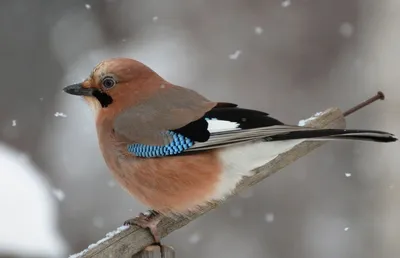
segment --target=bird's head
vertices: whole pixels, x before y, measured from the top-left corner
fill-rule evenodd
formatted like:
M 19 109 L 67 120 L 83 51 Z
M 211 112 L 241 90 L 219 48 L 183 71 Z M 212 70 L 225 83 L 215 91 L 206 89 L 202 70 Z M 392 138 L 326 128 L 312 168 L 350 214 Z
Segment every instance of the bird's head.
M 88 78 L 82 82 L 65 87 L 63 90 L 67 93 L 74 95 L 83 96 L 92 107 L 96 110 L 109 107 L 131 105 L 139 101 L 144 98 L 158 87 L 164 83 L 167 84 L 160 76 L 151 69 L 142 63 L 133 59 L 123 58 L 114 58 L 102 61 L 95 67 Z

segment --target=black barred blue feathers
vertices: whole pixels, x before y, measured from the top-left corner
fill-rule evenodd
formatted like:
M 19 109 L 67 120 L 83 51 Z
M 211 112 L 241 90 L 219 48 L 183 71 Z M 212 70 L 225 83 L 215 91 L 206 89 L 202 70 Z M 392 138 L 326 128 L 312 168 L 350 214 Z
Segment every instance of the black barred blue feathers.
M 142 144 L 131 144 L 127 146 L 128 151 L 138 157 L 151 158 L 157 157 L 161 157 L 175 155 L 179 154 L 190 148 L 194 143 L 191 139 L 173 131 L 169 131 L 166 133 L 172 136 L 172 140 L 169 144 L 161 146 L 154 146 Z

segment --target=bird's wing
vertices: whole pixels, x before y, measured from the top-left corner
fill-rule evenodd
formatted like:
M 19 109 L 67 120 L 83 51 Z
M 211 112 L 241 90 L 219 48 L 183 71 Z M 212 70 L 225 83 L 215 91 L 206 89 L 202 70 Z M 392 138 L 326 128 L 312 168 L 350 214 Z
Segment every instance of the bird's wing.
M 150 158 L 189 154 L 199 152 L 250 142 L 263 140 L 266 141 L 276 141 L 296 139 L 355 139 L 382 142 L 389 142 L 397 140 L 392 134 L 380 131 L 364 130 L 332 129 L 320 129 L 305 127 L 294 125 L 287 125 L 271 117 L 266 113 L 254 110 L 239 108 L 236 104 L 228 103 L 217 103 L 215 107 L 208 111 L 201 117 L 179 128 L 171 128 L 163 132 L 170 137 L 172 140 L 165 144 L 155 146 L 146 144 L 140 142 L 127 145 L 127 151 L 136 156 Z
M 206 120 L 208 125 L 207 129 L 210 133 L 210 138 L 206 141 L 200 142 L 195 140 L 192 146 L 184 151 L 189 152 L 206 150 L 224 147 L 245 142 L 248 142 L 263 139 L 268 139 L 268 137 L 289 133 L 298 130 L 313 130 L 309 128 L 287 125 L 263 112 L 254 110 L 240 108 L 236 106 L 220 107 L 217 106 L 206 113 L 202 119 Z M 183 135 L 191 139 L 196 139 L 194 132 L 199 132 L 188 126 L 173 131 Z
M 203 142 L 194 142 L 188 147 L 176 154 L 190 153 L 225 147 L 243 143 L 262 140 L 267 141 L 277 141 L 297 139 L 329 140 L 342 139 L 351 139 L 381 142 L 390 142 L 398 140 L 393 134 L 382 131 L 370 130 L 348 129 L 322 129 L 293 125 L 287 125 L 271 117 L 266 113 L 258 111 L 233 107 L 218 107 L 218 106 L 207 112 L 204 118 L 208 121 L 208 131 L 210 131 L 210 136 L 208 140 Z M 196 138 L 189 134 L 196 130 L 185 132 L 185 127 L 174 131 L 194 139 Z M 176 152 L 175 149 L 172 153 Z
M 235 144 L 266 138 L 270 136 L 282 134 L 293 131 L 294 126 L 285 125 L 281 122 L 271 117 L 266 113 L 254 110 L 239 108 L 236 104 L 220 102 L 198 119 L 178 128 L 171 128 L 166 132 L 172 139 L 169 143 L 158 146 L 150 146 L 140 142 L 128 145 L 128 151 L 137 156 L 144 157 L 159 157 L 183 154 L 197 151 L 201 151 L 229 146 Z
M 125 110 L 115 118 L 113 127 L 116 134 L 128 142 L 150 145 L 164 145 L 172 142 L 172 136 L 167 132 L 170 130 L 190 126 L 191 122 L 195 121 L 204 116 L 204 114 L 218 104 L 208 100 L 199 94 L 192 90 L 181 87 L 175 86 L 173 87 L 163 87 L 150 97 Z M 198 136 L 200 141 L 206 141 L 210 136 L 207 130 L 207 124 L 205 120 L 203 126 L 200 130 L 202 134 Z M 222 106 L 229 106 L 229 103 L 221 103 Z

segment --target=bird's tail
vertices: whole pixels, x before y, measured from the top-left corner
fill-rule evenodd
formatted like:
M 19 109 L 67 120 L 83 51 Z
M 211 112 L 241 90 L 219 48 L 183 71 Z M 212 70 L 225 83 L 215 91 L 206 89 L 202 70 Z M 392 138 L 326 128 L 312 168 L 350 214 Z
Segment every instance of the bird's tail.
M 231 130 L 212 133 L 209 140 L 205 142 L 196 142 L 187 152 L 201 151 L 211 149 L 232 146 L 248 142 L 263 140 L 267 142 L 291 140 L 310 140 L 314 141 L 319 140 L 358 140 L 380 142 L 384 143 L 397 141 L 397 138 L 392 134 L 387 132 L 371 130 L 343 129 L 318 129 L 314 128 L 290 125 L 275 125 L 256 128 L 240 130 Z
M 297 139 L 323 140 L 360 140 L 367 141 L 384 142 L 384 143 L 397 141 L 398 139 L 392 134 L 387 132 L 370 130 L 343 129 L 321 129 L 307 130 L 303 130 L 299 129 L 283 134 L 266 137 L 265 140 L 270 141 L 294 140 Z

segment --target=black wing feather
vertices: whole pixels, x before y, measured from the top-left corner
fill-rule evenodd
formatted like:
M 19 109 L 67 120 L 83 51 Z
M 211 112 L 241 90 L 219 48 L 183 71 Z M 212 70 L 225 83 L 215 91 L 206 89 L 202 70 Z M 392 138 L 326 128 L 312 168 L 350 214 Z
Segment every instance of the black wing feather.
M 201 142 L 206 142 L 210 137 L 210 133 L 207 128 L 208 128 L 208 124 L 204 117 L 201 118 L 186 125 L 185 126 L 178 129 L 172 130 L 173 131 L 182 135 L 194 141 Z
M 268 113 L 263 112 L 249 109 L 239 108 L 237 104 L 220 102 L 213 109 L 208 112 L 201 118 L 188 124 L 183 127 L 173 130 L 175 132 L 183 135 L 197 142 L 206 142 L 210 137 L 210 133 L 208 130 L 208 124 L 206 118 L 210 119 L 215 118 L 219 120 L 223 120 L 228 121 L 235 122 L 239 124 L 239 128 L 244 129 L 251 129 L 261 127 L 271 126 L 276 125 L 283 125 L 283 123 L 276 119 L 270 117 Z
M 238 105 L 233 103 L 223 102 L 218 102 L 216 106 L 215 105 L 214 110 L 215 108 L 228 107 L 237 107 Z
M 236 107 L 224 107 L 220 108 L 215 108 L 206 113 L 204 117 L 212 118 L 216 118 L 220 120 L 224 120 L 238 123 L 241 129 L 249 129 L 269 126 L 278 125 L 283 125 L 283 123 L 276 119 L 270 117 L 268 113 L 263 112 L 255 110 L 247 109 Z

